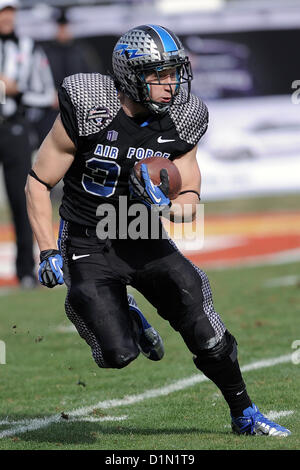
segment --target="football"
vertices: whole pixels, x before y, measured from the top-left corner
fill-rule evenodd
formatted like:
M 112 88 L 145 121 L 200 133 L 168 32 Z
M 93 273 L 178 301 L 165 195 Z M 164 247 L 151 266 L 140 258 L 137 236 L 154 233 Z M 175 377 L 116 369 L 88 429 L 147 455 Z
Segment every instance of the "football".
M 169 199 L 175 199 L 178 195 L 182 187 L 182 183 L 181 176 L 178 169 L 175 164 L 171 161 L 165 158 L 161 157 L 149 157 L 138 162 L 134 168 L 137 176 L 141 181 L 141 177 L 140 170 L 141 164 L 145 163 L 148 168 L 148 173 L 154 185 L 159 185 L 161 181 L 160 175 L 160 171 L 165 168 L 168 172 L 169 180 L 169 193 L 168 195 Z

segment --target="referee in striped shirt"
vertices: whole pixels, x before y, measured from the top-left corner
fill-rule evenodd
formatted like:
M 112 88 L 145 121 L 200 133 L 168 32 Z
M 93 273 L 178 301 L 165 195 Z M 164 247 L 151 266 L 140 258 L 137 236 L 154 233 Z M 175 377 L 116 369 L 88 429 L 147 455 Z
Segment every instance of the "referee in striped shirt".
M 16 274 L 22 287 L 29 288 L 35 286 L 33 247 L 33 238 L 27 214 L 24 190 L 27 175 L 31 167 L 32 150 L 29 137 L 30 133 L 29 125 L 24 115 L 27 108 L 42 107 L 51 107 L 55 98 L 55 90 L 51 71 L 46 57 L 43 51 L 35 45 L 34 41 L 27 37 L 18 37 L 15 32 L 15 18 L 18 0 L 0 0 L 0 162 L 3 166 L 5 184 L 15 226 L 17 250 L 16 263 Z

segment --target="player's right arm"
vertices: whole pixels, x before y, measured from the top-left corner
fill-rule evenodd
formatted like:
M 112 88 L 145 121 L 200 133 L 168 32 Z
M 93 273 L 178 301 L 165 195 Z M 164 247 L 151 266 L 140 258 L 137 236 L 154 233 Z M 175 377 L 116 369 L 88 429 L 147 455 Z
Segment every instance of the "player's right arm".
M 54 187 L 63 177 L 73 163 L 76 147 L 68 135 L 63 125 L 59 115 L 52 128 L 40 147 L 33 170 L 40 180 L 52 187 Z M 50 198 L 50 190 L 43 184 L 29 174 L 25 189 L 28 214 L 31 225 L 39 246 L 40 251 L 57 249 L 55 236 L 53 232 L 52 217 L 52 206 Z

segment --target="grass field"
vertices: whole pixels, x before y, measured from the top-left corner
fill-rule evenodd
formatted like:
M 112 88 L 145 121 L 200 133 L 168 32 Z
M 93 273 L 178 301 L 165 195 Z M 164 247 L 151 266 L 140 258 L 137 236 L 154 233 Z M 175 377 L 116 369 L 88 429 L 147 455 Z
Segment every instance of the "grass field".
M 92 359 L 88 347 L 78 334 L 70 330 L 70 324 L 65 316 L 63 305 L 65 293 L 65 287 L 49 290 L 44 288 L 24 292 L 17 289 L 1 292 L 0 339 L 6 344 L 6 364 L 0 365 L 0 450 L 92 449 L 113 450 L 215 450 L 300 449 L 300 411 L 299 407 L 300 365 L 294 364 L 289 356 L 293 353 L 292 343 L 300 338 L 299 326 L 300 304 L 300 285 L 297 281 L 285 286 L 270 287 L 266 282 L 275 278 L 294 279 L 300 275 L 300 262 L 282 265 L 232 269 L 208 272 L 214 294 L 215 308 L 221 315 L 226 325 L 238 340 L 240 364 L 244 367 L 252 364 L 244 373 L 249 395 L 265 414 L 276 417 L 275 421 L 289 428 L 293 434 L 287 439 L 277 438 L 236 436 L 231 433 L 228 408 L 216 387 L 202 377 L 195 368 L 190 354 L 182 340 L 138 293 L 136 298 L 150 321 L 160 331 L 165 343 L 166 355 L 160 363 L 152 362 L 141 356 L 126 368 L 119 371 L 98 368 Z M 273 358 L 275 363 L 265 362 Z

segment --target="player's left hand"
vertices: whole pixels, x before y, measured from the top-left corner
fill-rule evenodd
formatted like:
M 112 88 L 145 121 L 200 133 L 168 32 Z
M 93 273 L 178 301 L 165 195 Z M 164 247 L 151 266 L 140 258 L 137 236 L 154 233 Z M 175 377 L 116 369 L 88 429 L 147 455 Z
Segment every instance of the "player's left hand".
M 169 180 L 168 173 L 166 169 L 162 169 L 160 172 L 161 183 L 158 185 L 154 185 L 149 175 L 147 165 L 142 163 L 141 168 L 141 180 L 137 177 L 134 168 L 132 168 L 129 179 L 129 188 L 131 193 L 133 197 L 140 199 L 143 203 L 149 207 L 154 205 L 159 208 L 164 209 L 171 206 L 170 198 L 168 198 L 169 188 Z
M 40 283 L 49 288 L 53 288 L 58 284 L 63 284 L 64 282 L 62 267 L 63 267 L 63 262 L 62 257 L 59 251 L 54 249 L 47 250 L 41 251 L 40 256 L 39 279 Z

